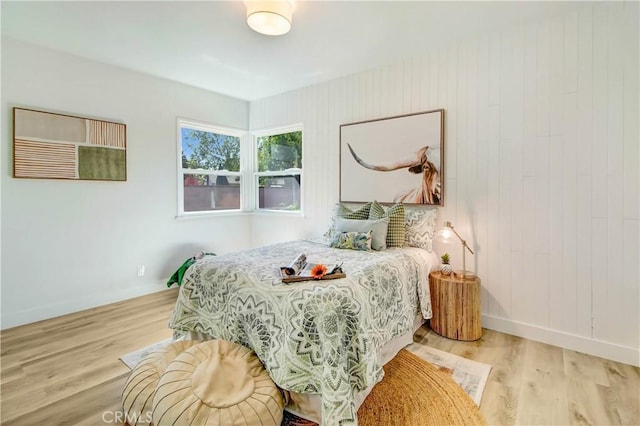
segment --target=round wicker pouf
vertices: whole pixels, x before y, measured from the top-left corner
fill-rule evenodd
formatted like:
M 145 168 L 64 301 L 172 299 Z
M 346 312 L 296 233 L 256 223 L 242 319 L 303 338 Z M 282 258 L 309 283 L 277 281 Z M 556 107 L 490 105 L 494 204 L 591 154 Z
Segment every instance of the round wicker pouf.
M 171 362 L 158 383 L 153 401 L 153 421 L 156 426 L 171 425 L 195 425 L 199 426 L 212 425 L 239 426 L 267 425 L 280 426 L 283 416 L 284 402 L 280 391 L 273 382 L 254 352 L 240 345 L 222 340 L 213 340 L 201 343 L 183 352 Z
M 477 406 L 464 390 L 447 375 L 439 371 L 432 365 L 403 348 L 396 356 L 383 367 L 385 374 L 381 382 L 377 383 L 358 411 L 358 425 L 363 426 L 399 425 L 406 426 L 432 426 L 453 425 L 478 426 L 486 424 Z M 317 426 L 315 423 L 287 413 L 282 426 Z
M 148 354 L 130 373 L 124 387 L 122 395 L 122 400 L 123 410 L 126 415 L 127 421 L 133 426 L 140 424 L 148 424 L 149 414 L 152 410 L 152 401 L 158 381 L 170 363 L 181 353 L 187 349 L 200 343 L 200 341 L 180 341 L 171 343 L 164 347 Z

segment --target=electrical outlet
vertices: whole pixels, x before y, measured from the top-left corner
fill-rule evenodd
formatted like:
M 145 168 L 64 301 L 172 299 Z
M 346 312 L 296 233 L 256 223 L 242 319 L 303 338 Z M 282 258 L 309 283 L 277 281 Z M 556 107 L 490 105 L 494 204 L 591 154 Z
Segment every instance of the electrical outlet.
M 138 265 L 137 268 L 137 276 L 139 277 L 143 277 L 145 273 L 145 265 Z

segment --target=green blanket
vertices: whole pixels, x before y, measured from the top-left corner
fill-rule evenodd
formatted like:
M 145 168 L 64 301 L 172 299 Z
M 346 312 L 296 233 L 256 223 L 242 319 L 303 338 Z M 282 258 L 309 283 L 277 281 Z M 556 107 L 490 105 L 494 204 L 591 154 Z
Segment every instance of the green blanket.
M 184 275 L 188 268 L 198 260 L 203 258 L 206 256 L 215 256 L 215 253 L 205 252 L 200 252 L 200 253 L 185 260 L 183 264 L 173 273 L 167 282 L 167 287 L 171 287 L 173 284 L 181 285 Z

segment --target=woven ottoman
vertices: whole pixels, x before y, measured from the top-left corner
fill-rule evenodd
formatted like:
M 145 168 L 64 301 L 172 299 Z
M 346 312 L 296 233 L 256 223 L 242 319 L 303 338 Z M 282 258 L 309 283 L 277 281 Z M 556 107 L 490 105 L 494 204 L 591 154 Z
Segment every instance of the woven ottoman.
M 284 402 L 280 391 L 273 382 L 254 352 L 240 345 L 222 340 L 210 340 L 187 349 L 176 357 L 168 366 L 158 382 L 153 400 L 153 421 L 156 426 L 171 425 L 210 425 L 241 426 L 267 425 L 280 426 L 283 418 Z
M 152 410 L 152 402 L 158 381 L 169 365 L 178 355 L 187 349 L 201 343 L 200 341 L 178 341 L 170 344 L 149 354 L 131 371 L 125 384 L 122 396 L 122 405 L 127 421 L 131 426 L 144 425 L 148 424 Z

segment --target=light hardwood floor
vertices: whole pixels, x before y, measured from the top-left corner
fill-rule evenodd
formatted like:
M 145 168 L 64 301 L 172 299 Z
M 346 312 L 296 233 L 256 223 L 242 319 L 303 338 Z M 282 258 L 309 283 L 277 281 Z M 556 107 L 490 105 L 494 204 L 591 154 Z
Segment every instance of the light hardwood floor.
M 170 337 L 172 333 L 166 326 L 175 301 L 177 289 L 165 291 L 0 332 L 1 356 L 0 417 L 2 425 L 98 425 L 113 422 L 115 412 L 120 410 L 120 392 L 130 370 L 117 358 L 122 355 Z M 589 424 L 598 425 L 621 424 L 640 425 L 640 369 L 634 367 L 485 329 L 483 337 L 477 342 L 458 342 L 438 336 L 424 325 L 414 336 L 414 340 L 458 355 L 490 364 L 493 368 L 480 407 L 489 424 L 503 425 L 520 424 Z

